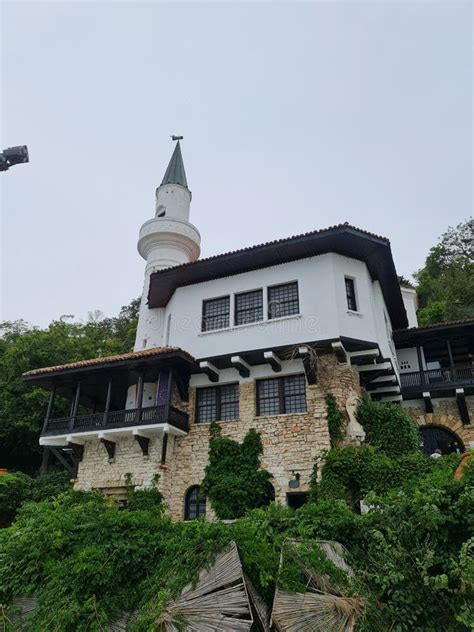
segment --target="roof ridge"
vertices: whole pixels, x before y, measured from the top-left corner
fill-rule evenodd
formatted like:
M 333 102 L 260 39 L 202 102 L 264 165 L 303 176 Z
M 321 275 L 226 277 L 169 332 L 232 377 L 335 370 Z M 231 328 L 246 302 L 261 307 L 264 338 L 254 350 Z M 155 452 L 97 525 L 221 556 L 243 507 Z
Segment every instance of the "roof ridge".
M 194 360 L 193 356 L 186 351 L 178 347 L 165 346 L 163 347 L 155 347 L 139 351 L 134 351 L 126 353 L 107 356 L 99 356 L 95 358 L 80 360 L 65 364 L 39 368 L 25 372 L 21 375 L 25 377 L 69 369 L 91 366 L 132 359 L 164 354 L 168 352 L 177 352 L 182 353 L 188 356 L 190 360 Z
M 226 257 L 240 253 L 252 251 L 256 249 L 279 244 L 289 241 L 311 236 L 337 229 L 350 229 L 371 237 L 385 241 L 390 246 L 390 241 L 388 238 L 357 227 L 346 222 L 337 224 L 321 229 L 317 229 L 303 233 L 287 237 L 277 239 L 241 248 L 235 250 L 217 254 L 193 261 L 184 263 L 173 267 L 173 270 L 187 267 L 214 260 L 222 257 Z M 158 274 L 168 272 L 170 268 L 167 268 L 153 272 L 153 276 Z

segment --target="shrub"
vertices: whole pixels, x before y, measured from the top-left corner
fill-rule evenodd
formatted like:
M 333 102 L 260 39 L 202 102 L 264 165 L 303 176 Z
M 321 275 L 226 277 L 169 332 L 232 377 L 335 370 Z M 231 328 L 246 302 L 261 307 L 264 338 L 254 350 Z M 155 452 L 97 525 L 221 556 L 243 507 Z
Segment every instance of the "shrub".
M 312 479 L 311 497 L 317 499 L 344 500 L 354 509 L 358 510 L 360 502 L 370 492 L 382 494 L 394 489 L 410 489 L 414 491 L 422 486 L 427 488 L 437 482 L 447 482 L 451 480 L 459 458 L 458 454 L 434 460 L 426 456 L 419 451 L 392 459 L 372 447 L 373 446 L 348 446 L 331 450 L 326 455 L 320 483 Z
M 10 524 L 19 508 L 29 495 L 32 482 L 31 478 L 25 474 L 20 472 L 16 473 L 8 473 L 0 476 L 0 528 Z
M 249 510 L 264 505 L 268 497 L 269 482 L 271 474 L 259 466 L 263 449 L 260 435 L 254 429 L 250 429 L 241 444 L 227 437 L 223 437 L 219 426 L 213 422 L 210 427 L 209 460 L 201 488 L 201 492 L 207 495 L 217 516 L 222 519 L 234 519 L 242 516 Z
M 69 474 L 64 472 L 57 472 L 41 476 L 35 479 L 33 479 L 21 472 L 9 473 L 0 476 L 0 527 L 8 526 L 11 523 L 22 504 L 28 500 L 37 501 L 53 498 L 70 487 Z
M 420 444 L 420 437 L 417 427 L 411 418 L 399 405 L 372 401 L 368 397 L 364 397 L 358 407 L 356 414 L 357 419 L 366 432 L 366 443 L 370 444 L 389 456 L 394 457 L 417 452 Z

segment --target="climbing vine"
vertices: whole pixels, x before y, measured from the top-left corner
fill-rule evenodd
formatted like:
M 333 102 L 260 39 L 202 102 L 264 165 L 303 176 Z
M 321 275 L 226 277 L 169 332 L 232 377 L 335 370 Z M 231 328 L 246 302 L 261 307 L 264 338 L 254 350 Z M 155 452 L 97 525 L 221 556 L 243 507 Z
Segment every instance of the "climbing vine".
M 336 399 L 332 393 L 328 393 L 325 399 L 327 410 L 327 418 L 331 447 L 334 448 L 338 446 L 344 438 L 345 430 L 345 421 L 343 413 L 337 405 Z
M 389 456 L 399 456 L 413 453 L 418 451 L 420 443 L 420 437 L 417 427 L 412 419 L 400 406 L 395 404 L 372 401 L 368 397 L 364 397 L 358 407 L 356 413 L 357 419 L 364 429 L 366 434 L 366 442 Z
M 261 456 L 263 452 L 263 447 L 260 435 L 255 429 L 250 429 L 241 444 L 231 438 L 222 436 L 220 426 L 213 422 L 210 427 L 209 460 L 205 472 L 205 476 L 201 488 L 201 492 L 206 494 L 217 516 L 222 519 L 232 519 L 242 517 L 248 510 L 263 506 L 268 499 L 271 473 L 261 468 Z

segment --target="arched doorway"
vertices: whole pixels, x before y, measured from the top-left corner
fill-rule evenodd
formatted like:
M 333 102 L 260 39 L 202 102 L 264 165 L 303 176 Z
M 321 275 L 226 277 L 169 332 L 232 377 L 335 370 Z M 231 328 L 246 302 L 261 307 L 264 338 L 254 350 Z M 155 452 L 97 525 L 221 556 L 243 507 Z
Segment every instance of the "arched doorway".
M 206 498 L 199 495 L 200 489 L 198 485 L 194 485 L 188 489 L 185 496 L 184 517 L 185 520 L 191 520 L 206 515 Z
M 464 452 L 465 448 L 463 443 L 459 437 L 447 428 L 438 426 L 425 426 L 420 428 L 420 432 L 422 440 L 421 447 L 422 451 L 427 455 L 430 455 L 434 453 L 436 449 L 440 449 L 444 456 L 453 452 Z

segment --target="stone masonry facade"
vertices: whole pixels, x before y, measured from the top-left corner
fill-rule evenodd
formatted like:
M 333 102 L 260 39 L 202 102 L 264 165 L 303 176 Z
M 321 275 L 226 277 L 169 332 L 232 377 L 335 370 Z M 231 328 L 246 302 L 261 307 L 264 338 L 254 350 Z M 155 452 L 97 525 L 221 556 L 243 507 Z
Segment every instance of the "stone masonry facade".
M 263 446 L 262 466 L 272 474 L 276 500 L 286 504 L 286 494 L 292 491 L 287 484 L 297 471 L 300 476 L 300 487 L 295 492 L 307 492 L 315 458 L 330 447 L 325 400 L 326 393 L 332 392 L 343 410 L 347 397 L 360 395 L 358 376 L 347 364 L 339 364 L 332 353 L 318 357 L 318 382 L 314 385 L 306 385 L 307 412 L 263 417 L 256 417 L 256 381 L 240 383 L 239 419 L 222 422 L 221 426 L 223 434 L 241 442 L 250 428 L 255 428 L 261 435 Z M 202 482 L 208 457 L 209 424 L 194 424 L 196 389 L 191 387 L 189 401 L 186 407 L 189 417 L 190 430 L 186 436 L 170 437 L 168 442 L 166 464 L 161 466 L 162 440 L 159 436 L 150 441 L 149 455 L 144 457 L 137 442 L 132 438 L 117 439 L 115 459 L 109 460 L 104 447 L 96 440 L 88 441 L 84 447 L 84 457 L 79 467 L 76 489 L 111 489 L 124 486 L 127 478 L 131 477 L 132 485 L 148 487 L 156 474 L 160 474 L 159 487 L 164 494 L 169 513 L 176 521 L 183 518 L 185 493 L 189 488 Z M 208 504 L 206 513 L 209 518 L 213 517 L 212 507 Z
M 474 442 L 474 396 L 465 397 L 471 422 L 469 425 L 463 425 L 455 398 L 447 399 L 433 399 L 433 413 L 425 413 L 424 401 L 409 401 L 405 403 L 404 407 L 419 427 L 430 426 L 434 426 L 444 428 L 454 433 L 462 442 L 467 451 L 469 448 L 470 442 Z

